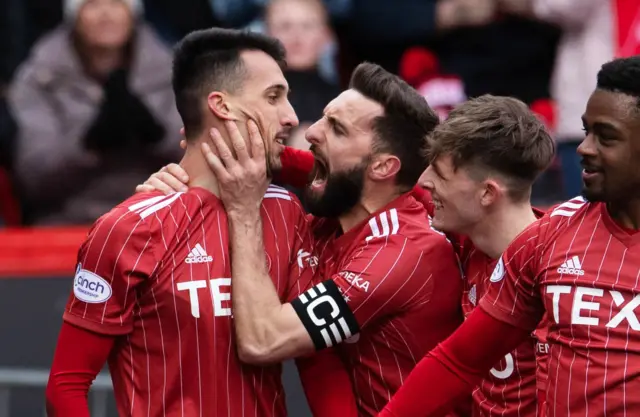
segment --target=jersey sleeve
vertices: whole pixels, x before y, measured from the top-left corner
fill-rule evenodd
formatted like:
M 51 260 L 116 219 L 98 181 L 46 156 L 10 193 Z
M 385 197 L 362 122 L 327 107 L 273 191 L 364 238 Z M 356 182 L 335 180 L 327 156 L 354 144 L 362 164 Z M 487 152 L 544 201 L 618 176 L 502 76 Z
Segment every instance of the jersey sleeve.
M 137 299 L 137 288 L 152 275 L 157 263 L 153 251 L 151 233 L 148 224 L 136 214 L 123 209 L 114 209 L 95 224 L 79 251 L 77 268 L 73 283 L 73 289 L 67 304 L 63 317 L 65 321 L 80 327 L 100 334 L 115 335 L 127 334 L 132 330 L 134 309 Z
M 490 286 L 479 304 L 484 311 L 496 319 L 520 328 L 533 331 L 541 320 L 544 313 L 544 307 L 539 294 L 538 281 L 538 264 L 542 254 L 541 244 L 546 222 L 539 220 L 528 227 L 510 244 L 498 262 L 490 278 Z
M 352 258 L 345 261 L 337 274 L 332 277 L 349 306 L 361 328 L 380 317 L 400 311 L 408 306 L 410 301 L 418 295 L 425 303 L 431 300 L 433 288 L 431 277 L 434 271 L 427 270 L 429 264 L 438 270 L 443 263 L 437 245 L 428 253 L 414 249 L 410 240 L 400 235 L 393 235 L 387 238 L 374 239 L 369 242 L 363 242 L 362 247 L 355 250 Z

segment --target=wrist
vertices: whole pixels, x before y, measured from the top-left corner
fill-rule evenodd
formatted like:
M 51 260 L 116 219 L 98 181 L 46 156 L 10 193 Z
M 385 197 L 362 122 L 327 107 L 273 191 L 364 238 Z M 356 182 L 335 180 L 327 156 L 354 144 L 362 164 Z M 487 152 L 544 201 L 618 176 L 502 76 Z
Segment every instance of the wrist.
M 241 208 L 228 210 L 227 213 L 227 217 L 231 228 L 239 231 L 246 228 L 250 231 L 254 228 L 260 226 L 261 221 L 259 207 L 258 209 L 254 209 L 246 207 Z

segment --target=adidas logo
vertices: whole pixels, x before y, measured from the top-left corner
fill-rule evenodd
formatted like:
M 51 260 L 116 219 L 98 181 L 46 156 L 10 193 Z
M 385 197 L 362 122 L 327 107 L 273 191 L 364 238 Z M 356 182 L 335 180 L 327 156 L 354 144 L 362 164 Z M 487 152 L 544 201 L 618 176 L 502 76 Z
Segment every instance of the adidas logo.
M 575 256 L 561 264 L 561 265 L 557 270 L 557 272 L 563 274 L 581 276 L 585 274 L 584 270 L 582 268 L 581 263 L 578 256 Z
M 207 255 L 207 254 L 198 242 L 186 258 L 185 262 L 189 264 L 196 263 L 205 263 L 212 262 L 213 260 L 212 256 Z
M 477 302 L 477 294 L 476 285 L 473 285 L 468 294 L 468 299 L 471 304 L 475 306 Z

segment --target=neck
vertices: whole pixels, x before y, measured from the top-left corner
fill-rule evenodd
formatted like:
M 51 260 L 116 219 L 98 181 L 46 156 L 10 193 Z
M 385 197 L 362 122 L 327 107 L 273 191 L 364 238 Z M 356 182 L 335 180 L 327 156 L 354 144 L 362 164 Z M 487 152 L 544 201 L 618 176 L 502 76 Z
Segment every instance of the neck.
M 188 188 L 199 187 L 207 190 L 213 194 L 219 197 L 219 190 L 216 178 L 205 159 L 200 148 L 200 144 L 204 141 L 200 139 L 195 139 L 188 142 L 187 148 L 184 156 L 180 162 L 180 166 L 185 170 L 189 177 Z
M 498 259 L 514 239 L 525 229 L 537 219 L 529 202 L 524 203 L 516 205 L 510 204 L 498 208 L 493 212 L 486 216 L 469 231 L 468 235 L 474 246 L 487 255 L 494 259 Z
M 104 79 L 114 70 L 125 67 L 126 61 L 126 47 L 112 47 L 114 48 L 89 46 L 78 43 L 78 48 L 87 73 L 93 77 L 100 79 Z
M 610 215 L 613 219 L 623 227 L 628 229 L 635 230 L 640 229 L 640 200 L 635 199 L 621 203 L 608 203 L 607 208 Z
M 347 232 L 351 229 L 370 217 L 374 213 L 381 209 L 403 194 L 395 184 L 389 185 L 378 185 L 375 187 L 369 187 L 365 186 L 360 201 L 350 210 L 346 213 L 338 217 L 343 233 Z

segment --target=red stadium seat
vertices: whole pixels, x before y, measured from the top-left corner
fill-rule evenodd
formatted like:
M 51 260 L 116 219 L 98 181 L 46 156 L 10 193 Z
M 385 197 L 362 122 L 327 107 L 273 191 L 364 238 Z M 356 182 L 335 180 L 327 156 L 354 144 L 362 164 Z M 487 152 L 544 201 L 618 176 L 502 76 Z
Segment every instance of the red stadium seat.
M 50 228 L 8 228 L 0 231 L 0 278 L 35 277 L 67 277 L 72 276 L 75 270 L 77 251 L 87 235 L 89 228 L 83 225 L 82 227 Z

